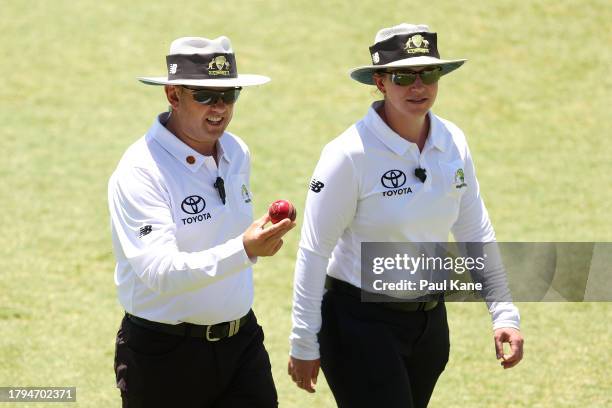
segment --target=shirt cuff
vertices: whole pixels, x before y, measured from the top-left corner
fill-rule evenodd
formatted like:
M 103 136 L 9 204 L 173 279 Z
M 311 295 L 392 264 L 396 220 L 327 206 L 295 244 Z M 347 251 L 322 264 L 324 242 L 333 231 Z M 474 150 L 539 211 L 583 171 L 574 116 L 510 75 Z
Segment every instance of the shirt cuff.
M 520 330 L 520 315 L 517 307 L 513 303 L 509 302 L 495 302 L 491 307 L 490 311 L 493 324 L 493 330 L 506 327 L 515 329 Z
M 244 248 L 242 235 L 228 241 L 225 245 L 225 254 L 224 258 L 221 262 L 223 265 L 223 270 L 228 271 L 238 271 L 243 270 L 253 265 L 257 258 L 249 258 Z
M 290 343 L 290 356 L 302 360 L 315 360 L 320 358 L 318 343 L 315 341 L 308 341 L 304 339 L 300 339 L 292 337 Z
M 244 256 L 248 259 L 250 263 L 249 266 L 251 266 L 257 263 L 258 259 L 258 256 L 250 257 L 248 255 L 244 246 L 243 235 L 245 234 L 240 234 L 236 239 L 240 242 L 242 247 L 242 251 L 244 252 Z

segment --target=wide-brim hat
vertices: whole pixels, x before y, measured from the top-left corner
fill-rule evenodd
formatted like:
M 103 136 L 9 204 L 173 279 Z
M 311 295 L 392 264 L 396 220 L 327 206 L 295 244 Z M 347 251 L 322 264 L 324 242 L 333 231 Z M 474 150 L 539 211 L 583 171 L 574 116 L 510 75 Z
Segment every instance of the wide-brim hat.
M 141 82 L 151 85 L 185 85 L 189 86 L 221 88 L 230 87 L 244 87 L 264 84 L 270 81 L 270 77 L 253 74 L 238 74 L 235 56 L 229 38 L 222 36 L 215 39 L 211 39 L 199 37 L 184 37 L 174 40 L 171 44 L 169 54 L 166 58 L 168 72 L 167 76 L 153 77 L 138 77 Z
M 437 47 L 437 33 L 430 31 L 428 26 L 423 24 L 418 25 L 403 23 L 392 27 L 379 30 L 375 38 L 375 44 L 369 47 L 373 65 L 363 66 L 355 68 L 350 71 L 351 78 L 359 82 L 370 85 L 374 85 L 373 74 L 377 72 L 383 72 L 391 69 L 426 66 L 440 66 L 443 76 L 462 66 L 466 59 L 457 59 L 449 60 L 441 59 Z

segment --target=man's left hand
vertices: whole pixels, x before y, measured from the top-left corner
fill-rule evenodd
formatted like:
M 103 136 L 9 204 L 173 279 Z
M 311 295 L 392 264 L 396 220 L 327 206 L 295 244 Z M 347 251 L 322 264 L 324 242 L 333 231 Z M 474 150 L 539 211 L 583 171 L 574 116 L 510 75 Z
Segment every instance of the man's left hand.
M 494 337 L 496 353 L 498 359 L 502 359 L 501 365 L 506 369 L 513 367 L 521 361 L 523 357 L 523 345 L 524 341 L 521 333 L 519 330 L 512 328 L 499 328 L 494 331 Z M 510 347 L 510 354 L 506 355 L 503 348 L 503 343 L 509 343 Z

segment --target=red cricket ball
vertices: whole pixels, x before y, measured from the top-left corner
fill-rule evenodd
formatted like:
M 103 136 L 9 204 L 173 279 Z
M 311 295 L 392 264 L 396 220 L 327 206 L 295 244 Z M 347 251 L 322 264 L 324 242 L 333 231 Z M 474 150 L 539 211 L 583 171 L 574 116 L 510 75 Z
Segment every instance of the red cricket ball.
M 288 201 L 284 200 L 277 200 L 270 205 L 268 212 L 272 223 L 275 224 L 288 217 L 291 221 L 295 221 L 296 217 L 296 210 L 294 206 Z

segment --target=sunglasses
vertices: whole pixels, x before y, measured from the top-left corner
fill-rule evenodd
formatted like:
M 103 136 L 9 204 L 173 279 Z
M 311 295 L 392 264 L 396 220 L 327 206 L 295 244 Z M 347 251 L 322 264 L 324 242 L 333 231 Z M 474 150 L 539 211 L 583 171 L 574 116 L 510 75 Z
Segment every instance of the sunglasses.
M 201 104 L 208 105 L 213 105 L 217 103 L 220 99 L 226 104 L 232 104 L 236 102 L 239 96 L 240 92 L 242 88 L 233 88 L 228 90 L 220 91 L 213 90 L 209 89 L 196 89 L 183 86 L 183 88 L 190 91 L 195 101 Z
M 418 72 L 391 72 L 391 81 L 395 84 L 401 86 L 408 86 L 412 84 L 416 81 L 417 76 L 420 77 L 423 84 L 430 85 L 436 83 L 440 78 L 442 74 L 440 66 L 432 69 Z

